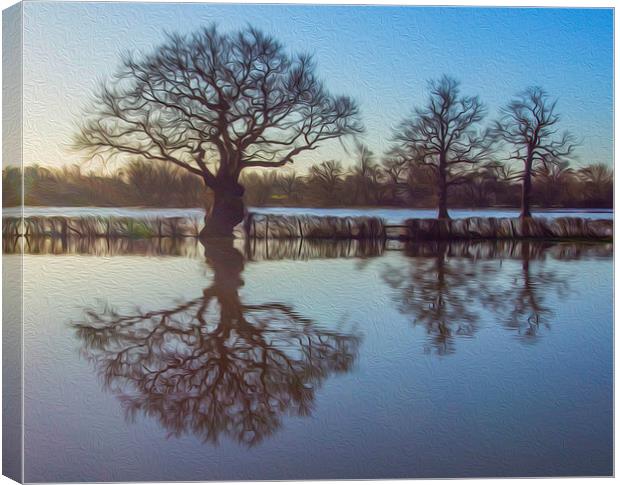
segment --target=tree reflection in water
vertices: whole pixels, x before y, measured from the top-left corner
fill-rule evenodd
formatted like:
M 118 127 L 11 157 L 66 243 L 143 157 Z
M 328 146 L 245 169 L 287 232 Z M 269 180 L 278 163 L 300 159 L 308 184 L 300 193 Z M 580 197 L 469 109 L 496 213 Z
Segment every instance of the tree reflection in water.
M 475 266 L 468 264 L 466 260 L 449 258 L 450 244 L 442 242 L 408 246 L 406 250 L 407 259 L 409 266 L 405 268 L 388 267 L 384 274 L 385 281 L 396 290 L 395 299 L 399 309 L 402 313 L 414 315 L 414 323 L 425 327 L 429 336 L 430 346 L 440 354 L 446 354 L 454 351 L 453 335 L 473 335 L 477 327 L 479 317 L 472 303 L 477 289 L 476 281 Z
M 559 259 L 578 258 L 582 251 L 578 247 L 572 252 L 568 246 L 522 241 L 486 243 L 481 242 L 423 243 L 411 245 L 406 248 L 408 267 L 387 266 L 384 272 L 384 280 L 395 290 L 394 298 L 401 313 L 413 316 L 414 325 L 423 325 L 430 339 L 427 351 L 433 350 L 442 355 L 455 352 L 455 337 L 472 337 L 480 325 L 481 312 L 489 310 L 507 329 L 515 331 L 525 341 L 534 341 L 537 337 L 541 326 L 548 326 L 553 313 L 546 301 L 552 292 L 564 297 L 569 292 L 568 283 L 558 275 L 546 269 L 542 261 L 548 253 Z M 520 263 L 515 271 L 501 263 L 507 259 L 518 259 Z
M 569 292 L 568 282 L 559 275 L 545 268 L 543 262 L 546 248 L 545 244 L 524 241 L 514 248 L 513 255 L 520 259 L 520 266 L 510 277 L 511 284 L 506 288 L 496 285 L 492 288 L 486 288 L 481 294 L 484 303 L 491 306 L 496 315 L 507 329 L 516 331 L 524 342 L 535 342 L 542 326 L 548 328 L 554 312 L 547 302 L 547 298 L 551 292 L 564 298 Z
M 163 310 L 122 314 L 108 308 L 101 312 L 88 310 L 83 322 L 73 323 L 82 344 L 84 354 L 93 362 L 108 388 L 118 395 L 130 418 L 140 413 L 154 417 L 175 437 L 191 432 L 207 442 L 216 443 L 224 435 L 248 446 L 255 445 L 278 429 L 284 414 L 303 416 L 311 414 L 316 391 L 329 375 L 350 370 L 356 357 L 360 339 L 357 335 L 340 333 L 321 328 L 283 303 L 247 304 L 240 299 L 239 290 L 243 283 L 244 258 L 229 242 L 209 243 L 205 250 L 206 262 L 213 272 L 213 281 L 200 297 Z

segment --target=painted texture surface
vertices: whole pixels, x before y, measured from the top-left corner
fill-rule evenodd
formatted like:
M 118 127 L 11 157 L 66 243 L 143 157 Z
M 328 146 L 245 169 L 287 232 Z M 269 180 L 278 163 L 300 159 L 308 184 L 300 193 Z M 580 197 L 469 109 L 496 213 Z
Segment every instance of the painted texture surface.
M 124 216 L 123 235 L 90 238 L 66 234 L 4 241 L 4 269 L 19 269 L 24 241 L 24 480 L 34 482 L 612 475 L 613 371 L 612 243 L 575 241 L 398 242 L 372 239 L 319 241 L 304 238 L 220 240 L 250 210 L 263 214 L 311 216 L 378 216 L 395 225 L 408 218 L 568 216 L 613 219 L 612 119 L 613 13 L 610 9 L 507 9 L 26 2 L 24 6 L 24 120 L 14 127 L 24 126 L 23 165 L 17 148 L 4 154 L 4 216 L 20 215 L 24 179 L 26 212 L 42 219 Z M 134 222 L 146 217 L 190 218 L 215 231 L 203 238 L 154 237 Z M 247 97 L 236 84 L 245 72 L 242 62 L 230 80 L 226 62 L 209 75 L 195 68 L 210 49 L 243 60 L 248 38 L 250 53 L 259 43 L 267 51 L 251 62 Z M 186 91 L 152 100 L 162 73 L 173 73 Z M 139 63 L 125 62 L 134 77 L 107 91 L 101 85 L 119 74 L 125 50 L 135 51 Z M 4 272 L 5 298 L 21 298 L 16 278 Z M 87 105 L 95 93 L 103 94 L 94 112 Z M 274 51 L 280 65 L 264 65 Z M 273 83 L 265 71 L 281 69 Z

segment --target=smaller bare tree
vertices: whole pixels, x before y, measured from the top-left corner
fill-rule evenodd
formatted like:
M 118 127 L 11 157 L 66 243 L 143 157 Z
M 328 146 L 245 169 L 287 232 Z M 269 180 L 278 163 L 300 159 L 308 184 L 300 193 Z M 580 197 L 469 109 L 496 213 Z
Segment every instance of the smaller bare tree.
M 401 203 L 407 198 L 402 196 L 408 194 L 408 188 L 406 180 L 410 165 L 404 157 L 396 151 L 391 150 L 387 153 L 381 162 L 381 166 L 384 176 L 385 194 L 388 199 L 390 204 L 396 204 Z
M 344 179 L 345 173 L 341 162 L 333 160 L 327 160 L 318 165 L 313 165 L 310 169 L 310 184 L 316 187 L 316 191 L 321 197 L 321 201 L 332 204 L 338 200 L 339 190 Z
M 279 174 L 279 175 L 276 181 L 276 186 L 281 193 L 281 194 L 285 196 L 287 200 L 298 200 L 299 196 L 299 192 L 303 179 L 295 171 L 291 171 L 291 172 Z
M 358 204 L 367 204 L 372 203 L 376 204 L 381 199 L 380 180 L 382 176 L 380 167 L 377 164 L 375 154 L 364 144 L 358 141 L 356 144 L 355 164 L 352 169 L 351 179 L 354 183 L 355 191 L 353 198 L 354 202 Z
M 416 108 L 412 117 L 402 122 L 394 137 L 399 152 L 411 163 L 431 168 L 435 175 L 438 187 L 438 218 L 449 219 L 447 207 L 449 187 L 467 181 L 466 175 L 469 169 L 481 162 L 488 160 L 492 150 L 491 138 L 484 132 L 480 132 L 477 127 L 485 114 L 485 107 L 477 96 L 460 96 L 459 82 L 447 76 L 443 76 L 439 81 L 433 81 L 429 83 L 430 96 L 424 108 Z
M 606 201 L 613 201 L 613 168 L 601 163 L 597 163 L 581 168 L 577 173 L 578 179 L 580 180 L 584 188 L 582 196 L 589 202 L 598 202 L 604 205 Z
M 507 159 L 518 161 L 523 164 L 523 170 L 519 173 L 522 184 L 521 205 L 520 218 L 531 218 L 531 213 L 530 207 L 531 201 L 532 179 L 537 169 L 541 166 L 557 165 L 570 159 L 576 147 L 575 137 L 566 131 L 559 136 L 557 126 L 560 121 L 560 117 L 556 110 L 557 100 L 551 100 L 546 92 L 538 87 L 531 87 L 512 100 L 507 106 L 502 109 L 502 118 L 496 122 L 492 132 L 495 138 L 504 142 L 513 148 Z

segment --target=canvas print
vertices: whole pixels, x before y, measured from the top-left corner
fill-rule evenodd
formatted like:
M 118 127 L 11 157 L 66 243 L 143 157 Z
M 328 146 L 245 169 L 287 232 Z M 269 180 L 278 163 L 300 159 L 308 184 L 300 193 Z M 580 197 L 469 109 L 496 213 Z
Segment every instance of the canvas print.
M 613 9 L 529 8 L 23 1 L 3 11 L 3 474 L 19 482 L 85 482 L 609 476 L 613 474 Z

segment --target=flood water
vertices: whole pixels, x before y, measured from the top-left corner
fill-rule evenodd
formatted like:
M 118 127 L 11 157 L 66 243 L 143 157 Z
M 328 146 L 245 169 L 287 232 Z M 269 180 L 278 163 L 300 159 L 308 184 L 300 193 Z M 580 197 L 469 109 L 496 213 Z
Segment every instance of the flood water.
M 62 242 L 49 240 L 31 241 L 24 257 L 25 381 L 25 480 L 30 482 L 441 477 L 587 475 L 612 474 L 612 244 L 537 243 L 415 244 L 409 246 L 336 242 L 282 241 L 201 245 L 193 240 Z
M 23 212 L 25 216 L 49 216 L 84 217 L 95 216 L 108 217 L 112 216 L 121 217 L 146 218 L 185 217 L 197 219 L 204 217 L 204 209 L 198 208 L 151 208 L 129 207 L 45 207 L 25 206 Z M 399 223 L 409 218 L 434 218 L 438 215 L 435 209 L 369 208 L 315 208 L 293 207 L 248 207 L 249 211 L 261 214 L 331 216 L 344 217 L 371 216 L 382 218 L 389 223 Z M 609 209 L 551 209 L 547 210 L 533 210 L 533 216 L 550 218 L 561 217 L 579 217 L 591 219 L 613 219 L 613 211 Z M 518 217 L 519 209 L 453 209 L 449 211 L 452 218 L 478 217 L 490 217 L 505 218 Z M 19 217 L 21 213 L 21 207 L 3 209 L 3 216 Z

